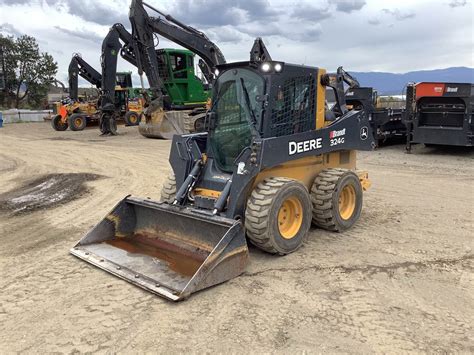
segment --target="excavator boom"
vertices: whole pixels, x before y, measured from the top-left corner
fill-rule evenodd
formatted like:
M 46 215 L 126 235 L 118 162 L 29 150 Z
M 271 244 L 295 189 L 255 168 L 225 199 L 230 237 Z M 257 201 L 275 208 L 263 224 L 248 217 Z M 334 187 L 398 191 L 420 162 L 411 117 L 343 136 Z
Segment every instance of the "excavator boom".
M 101 74 L 96 70 L 82 58 L 80 54 L 75 53 L 72 58 L 70 63 L 68 72 L 69 90 L 70 90 L 69 95 L 72 100 L 77 101 L 78 99 L 78 76 L 80 76 L 98 88 L 102 87 L 101 86 Z
M 136 39 L 135 54 L 139 75 L 146 74 L 150 86 L 151 98 L 145 103 L 146 107 L 144 114 L 146 119 L 141 122 L 139 130 L 141 134 L 147 137 L 171 139 L 174 134 L 187 133 L 183 126 L 189 126 L 189 121 L 197 122 L 198 117 L 190 117 L 191 112 L 164 112 L 164 103 L 165 86 L 159 70 L 160 65 L 156 50 L 155 35 L 159 35 L 180 45 L 201 57 L 199 66 L 209 84 L 215 80 L 214 72 L 217 65 L 225 64 L 225 58 L 219 48 L 203 33 L 178 21 L 171 16 L 165 14 L 140 0 L 132 0 L 129 16 L 132 27 L 132 37 Z M 164 17 L 152 17 L 147 13 L 145 6 L 159 14 Z

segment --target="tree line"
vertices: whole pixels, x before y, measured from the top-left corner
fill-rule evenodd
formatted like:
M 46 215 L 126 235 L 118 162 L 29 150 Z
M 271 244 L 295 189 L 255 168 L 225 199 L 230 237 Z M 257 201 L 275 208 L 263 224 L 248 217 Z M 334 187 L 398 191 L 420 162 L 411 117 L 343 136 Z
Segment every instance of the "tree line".
M 55 81 L 58 66 L 53 57 L 48 52 L 41 52 L 36 39 L 32 36 L 24 35 L 16 38 L 12 36 L 4 36 L 0 33 L 0 77 L 0 106 L 6 108 L 39 108 L 44 106 L 47 99 L 48 90 Z

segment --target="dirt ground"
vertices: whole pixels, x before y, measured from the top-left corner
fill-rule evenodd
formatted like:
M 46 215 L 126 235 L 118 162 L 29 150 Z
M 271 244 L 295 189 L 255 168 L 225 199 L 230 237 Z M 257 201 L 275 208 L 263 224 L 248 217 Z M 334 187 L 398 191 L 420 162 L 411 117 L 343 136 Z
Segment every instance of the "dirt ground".
M 0 130 L 0 272 L 0 352 L 215 352 L 349 352 L 353 353 L 382 352 L 474 352 L 474 273 L 473 229 L 474 191 L 472 181 L 474 173 L 474 152 L 465 150 L 416 147 L 411 155 L 405 154 L 401 144 L 359 154 L 359 168 L 368 170 L 374 186 L 365 194 L 364 207 L 360 222 L 349 232 L 336 234 L 313 228 L 307 243 L 295 253 L 284 257 L 271 256 L 251 248 L 251 262 L 243 276 L 196 294 L 185 302 L 173 303 L 153 295 L 96 268 L 68 254 L 69 249 L 121 199 L 128 194 L 156 199 L 169 168 L 167 158 L 171 142 L 142 138 L 135 127 L 119 127 L 121 136 L 101 138 L 97 128 L 78 132 L 54 132 L 47 123 L 8 124 Z M 35 208 L 22 210 L 26 202 L 35 202 Z

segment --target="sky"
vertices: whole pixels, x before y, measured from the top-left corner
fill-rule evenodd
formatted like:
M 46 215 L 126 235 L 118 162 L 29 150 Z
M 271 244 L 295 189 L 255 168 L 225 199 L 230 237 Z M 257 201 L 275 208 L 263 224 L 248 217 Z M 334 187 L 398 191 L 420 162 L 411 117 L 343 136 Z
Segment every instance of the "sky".
M 316 0 L 310 1 L 247 0 L 145 0 L 151 5 L 185 23 L 202 31 L 220 47 L 228 62 L 247 60 L 255 37 L 262 37 L 273 59 L 293 63 L 321 67 L 333 71 L 341 64 L 347 71 L 383 71 L 401 73 L 416 70 L 444 68 L 454 66 L 474 67 L 473 59 L 474 41 L 474 0 Z M 101 42 L 113 24 L 119 22 L 129 29 L 128 10 L 131 1 L 125 0 L 0 0 L 0 34 L 18 36 L 24 34 L 32 35 L 38 40 L 41 50 L 51 53 L 59 65 L 57 79 L 67 83 L 67 69 L 73 53 L 78 53 L 96 69 L 100 68 Z M 159 48 L 180 48 L 176 44 L 160 38 Z M 135 68 L 121 59 L 118 66 L 119 70 L 129 70 L 136 73 Z M 134 85 L 138 86 L 138 76 L 134 73 Z M 152 10 L 148 10 L 150 16 L 159 17 Z

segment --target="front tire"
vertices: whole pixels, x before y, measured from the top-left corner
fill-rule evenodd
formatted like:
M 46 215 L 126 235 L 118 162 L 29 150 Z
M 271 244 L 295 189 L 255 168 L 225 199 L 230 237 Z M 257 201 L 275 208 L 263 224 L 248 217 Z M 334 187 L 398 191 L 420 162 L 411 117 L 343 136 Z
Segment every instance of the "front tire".
M 68 123 L 62 121 L 62 116 L 58 114 L 52 118 L 51 124 L 54 130 L 59 131 L 63 131 L 67 130 L 68 126 Z
M 74 131 L 81 131 L 85 128 L 87 124 L 87 120 L 85 115 L 77 113 L 75 113 L 68 117 L 68 124 L 71 130 Z
M 311 225 L 311 201 L 308 192 L 304 186 L 296 180 L 280 177 L 272 177 L 260 182 L 251 194 L 247 202 L 247 207 L 245 213 L 245 224 L 247 235 L 251 242 L 258 247 L 263 250 L 270 253 L 283 255 L 291 253 L 300 247 L 303 243 Z
M 163 202 L 171 204 L 174 202 L 176 195 L 177 190 L 176 183 L 175 175 L 171 172 L 167 177 L 162 187 L 161 192 L 160 201 Z
M 358 177 L 354 172 L 346 169 L 325 169 L 316 178 L 312 186 L 311 193 L 311 197 L 313 208 L 313 223 L 319 227 L 327 230 L 340 232 L 349 229 L 356 223 L 360 216 L 362 208 L 363 196 L 362 186 Z

